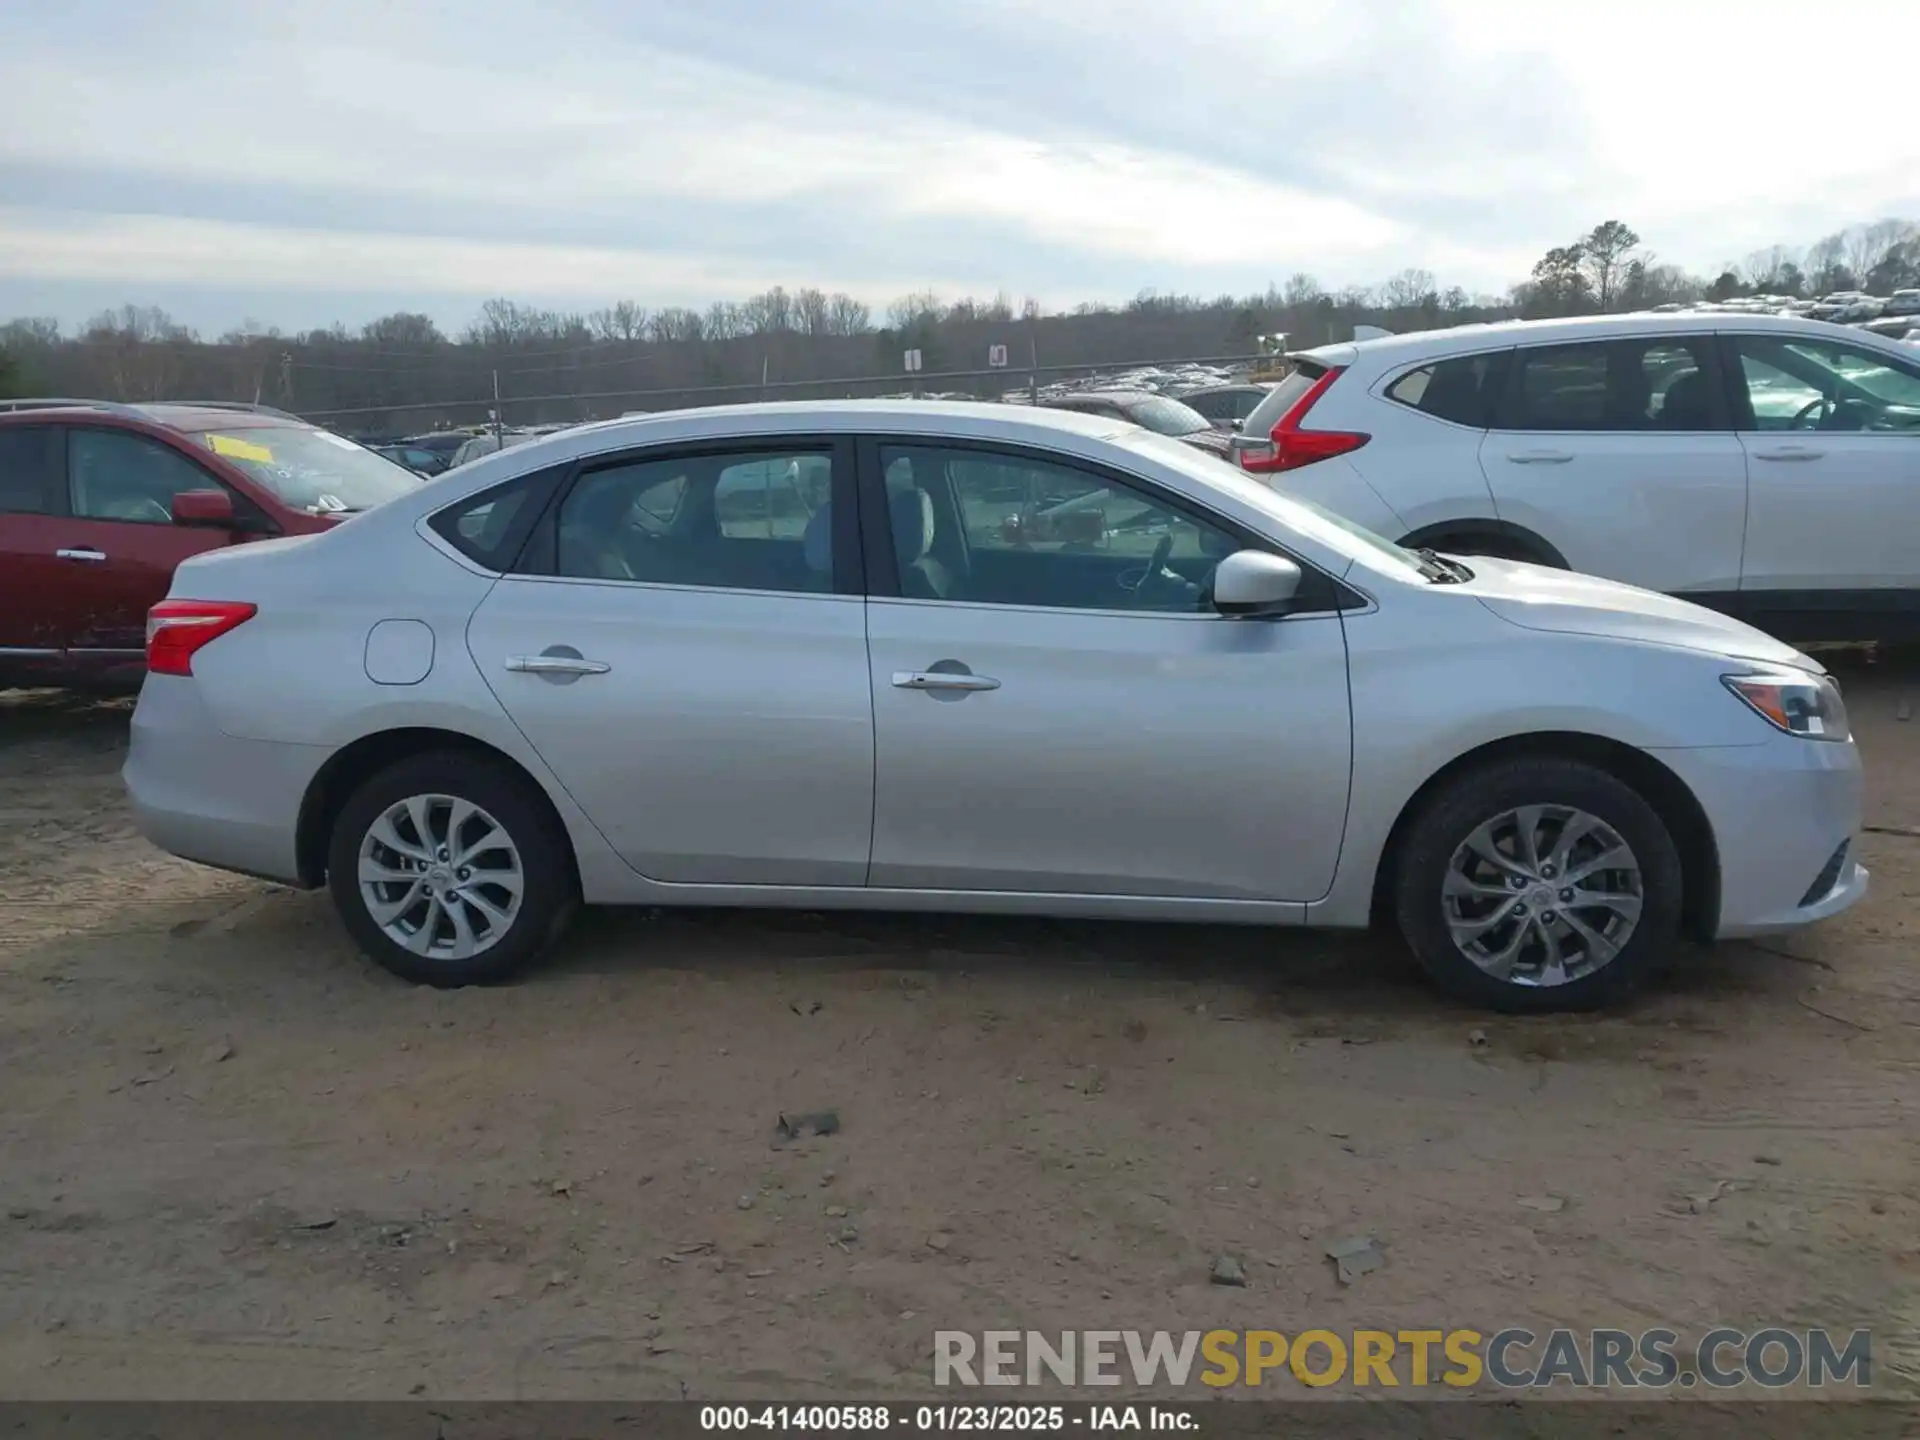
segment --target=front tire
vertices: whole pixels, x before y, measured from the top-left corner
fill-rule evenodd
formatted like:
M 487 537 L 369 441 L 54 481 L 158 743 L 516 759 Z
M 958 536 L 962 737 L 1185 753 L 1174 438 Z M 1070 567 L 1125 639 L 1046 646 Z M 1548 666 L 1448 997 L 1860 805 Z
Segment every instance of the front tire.
M 371 959 L 405 980 L 445 988 L 497 982 L 519 970 L 556 939 L 577 905 L 577 891 L 567 839 L 546 801 L 525 777 L 494 759 L 450 752 L 433 752 L 400 761 L 369 778 L 350 796 L 336 819 L 328 854 L 328 884 L 349 933 Z
M 1657 813 L 1637 791 L 1615 776 L 1588 763 L 1543 757 L 1495 761 L 1454 778 L 1415 816 L 1398 856 L 1393 898 L 1398 924 L 1424 970 L 1446 992 L 1481 1007 L 1512 1013 L 1589 1010 L 1619 1003 L 1670 963 L 1682 912 L 1683 870 L 1673 839 Z

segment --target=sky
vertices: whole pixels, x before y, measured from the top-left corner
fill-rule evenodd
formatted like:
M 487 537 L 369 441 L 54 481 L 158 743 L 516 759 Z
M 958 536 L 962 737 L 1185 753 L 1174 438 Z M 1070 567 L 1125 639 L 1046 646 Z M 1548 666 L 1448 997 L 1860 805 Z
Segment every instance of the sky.
M 1334 289 L 1417 266 L 1472 292 L 1504 292 L 1546 250 L 1611 217 L 1634 225 L 1658 259 L 1706 272 L 1777 242 L 1801 247 L 1851 221 L 1920 216 L 1920 143 L 1904 61 L 1888 58 L 1885 84 L 1866 79 L 1911 36 L 1909 0 L 1658 0 L 783 0 L 10 0 L 0 8 L 0 316 L 52 315 L 71 325 L 112 304 L 159 304 L 208 334 L 252 320 L 294 330 L 408 309 L 458 330 L 490 295 L 574 311 L 630 298 L 650 308 L 737 299 L 775 284 L 849 291 L 876 308 L 910 291 L 1037 298 L 1048 311 L 1156 292 L 1250 293 L 1304 270 Z

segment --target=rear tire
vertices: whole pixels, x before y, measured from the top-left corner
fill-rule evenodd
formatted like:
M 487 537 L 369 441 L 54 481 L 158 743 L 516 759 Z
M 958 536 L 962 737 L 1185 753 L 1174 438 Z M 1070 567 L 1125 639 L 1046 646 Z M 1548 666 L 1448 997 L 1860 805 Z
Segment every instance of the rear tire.
M 336 819 L 328 850 L 328 884 L 349 933 L 369 957 L 404 980 L 445 988 L 498 982 L 515 973 L 556 940 L 577 907 L 578 890 L 567 837 L 544 797 L 523 775 L 497 760 L 448 751 L 412 756 L 376 773 L 352 792 Z
M 1580 761 L 1532 757 L 1495 761 L 1457 776 L 1422 805 L 1399 848 L 1392 892 L 1397 922 L 1424 971 L 1447 993 L 1478 1006 L 1510 1013 L 1592 1010 L 1619 1003 L 1670 964 L 1682 914 L 1683 872 L 1677 848 L 1659 815 L 1635 789 L 1606 771 Z

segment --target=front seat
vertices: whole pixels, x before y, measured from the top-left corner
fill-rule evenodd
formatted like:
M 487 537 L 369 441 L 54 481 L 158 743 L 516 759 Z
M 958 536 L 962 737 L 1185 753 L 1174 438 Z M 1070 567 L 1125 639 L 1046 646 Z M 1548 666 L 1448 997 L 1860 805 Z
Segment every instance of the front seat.
M 935 509 L 930 495 L 918 485 L 889 483 L 888 496 L 889 514 L 902 594 L 906 598 L 935 599 L 953 598 L 954 587 L 951 573 L 946 565 L 931 553 L 936 533 Z

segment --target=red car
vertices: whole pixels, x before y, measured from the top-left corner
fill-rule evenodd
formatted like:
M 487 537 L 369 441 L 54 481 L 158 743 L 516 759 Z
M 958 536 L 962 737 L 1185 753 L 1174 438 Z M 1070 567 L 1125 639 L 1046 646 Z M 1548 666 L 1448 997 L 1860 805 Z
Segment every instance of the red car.
M 362 447 L 282 412 L 255 406 L 191 402 L 124 405 L 109 402 L 32 400 L 0 402 L 0 687 L 47 685 L 135 687 L 143 676 L 147 611 L 167 594 L 174 568 L 185 558 L 219 546 L 325 530 L 341 519 L 416 488 L 420 477 Z

